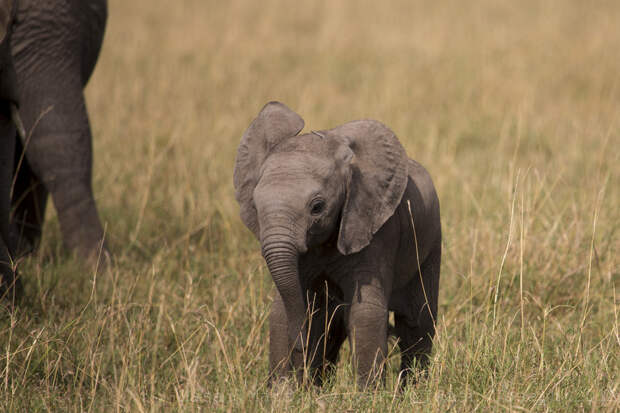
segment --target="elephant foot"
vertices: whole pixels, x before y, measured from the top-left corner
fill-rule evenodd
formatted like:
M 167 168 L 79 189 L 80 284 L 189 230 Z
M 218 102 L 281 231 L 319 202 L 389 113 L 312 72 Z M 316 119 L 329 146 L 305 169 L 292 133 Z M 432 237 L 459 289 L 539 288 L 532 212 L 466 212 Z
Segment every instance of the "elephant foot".
M 69 241 L 67 246 L 70 250 L 75 251 L 76 255 L 88 265 L 92 266 L 105 267 L 111 263 L 112 259 L 112 255 L 107 246 L 104 240 L 97 241 L 95 237 L 86 237 L 81 234 L 77 236 L 70 237 L 71 241 Z M 25 257 L 34 253 L 39 245 L 41 237 L 41 230 L 29 229 L 16 222 L 12 222 L 10 227 L 9 236 L 9 242 L 15 252 L 15 257 L 20 258 Z
M 434 335 L 434 326 L 430 317 L 423 318 L 424 322 L 420 324 L 406 316 L 399 314 L 395 314 L 395 327 L 399 341 L 399 346 L 401 353 L 401 384 L 403 388 L 409 385 L 414 385 L 428 377 L 428 365 L 430 361 L 430 356 L 432 348 L 432 338 Z
M 282 408 L 280 409 L 274 409 L 277 411 L 285 411 L 287 406 L 289 406 L 293 399 L 294 394 L 297 384 L 293 378 L 287 377 L 281 377 L 276 379 L 275 379 L 270 382 L 271 391 L 271 395 L 272 399 L 276 405 Z
M 105 242 L 100 242 L 96 247 L 85 249 L 75 248 L 76 254 L 87 266 L 101 270 L 109 267 L 113 261 L 113 257 L 106 245 Z
M 106 243 L 104 230 L 99 219 L 95 206 L 94 200 L 90 199 L 86 199 L 75 203 L 67 207 L 58 206 L 57 209 L 59 221 L 64 243 L 67 249 L 76 253 L 78 257 L 88 263 L 95 264 L 106 264 L 110 262 L 111 255 Z M 54 197 L 55 201 L 58 196 Z

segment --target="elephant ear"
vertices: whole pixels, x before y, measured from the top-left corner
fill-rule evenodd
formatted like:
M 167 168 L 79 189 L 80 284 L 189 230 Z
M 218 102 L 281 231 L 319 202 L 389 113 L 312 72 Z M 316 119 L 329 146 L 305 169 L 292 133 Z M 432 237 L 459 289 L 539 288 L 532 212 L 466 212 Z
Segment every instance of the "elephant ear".
M 407 184 L 408 174 L 407 168 L 408 160 L 405 150 L 393 132 L 380 122 L 372 120 L 361 120 L 348 123 L 328 131 L 328 135 L 333 135 L 351 148 L 354 155 L 350 163 L 350 176 L 347 183 L 345 200 L 343 208 L 337 246 L 340 253 L 346 255 L 358 252 L 369 244 L 373 236 L 392 215 L 401 200 Z
M 235 191 L 235 196 L 240 206 L 240 212 L 241 218 L 245 225 L 259 238 L 259 228 L 257 214 L 253 199 L 253 192 L 258 182 L 260 167 L 274 147 L 286 139 L 297 135 L 304 128 L 304 120 L 296 113 L 282 103 L 273 101 L 266 104 L 244 133 L 238 149 L 233 176 Z

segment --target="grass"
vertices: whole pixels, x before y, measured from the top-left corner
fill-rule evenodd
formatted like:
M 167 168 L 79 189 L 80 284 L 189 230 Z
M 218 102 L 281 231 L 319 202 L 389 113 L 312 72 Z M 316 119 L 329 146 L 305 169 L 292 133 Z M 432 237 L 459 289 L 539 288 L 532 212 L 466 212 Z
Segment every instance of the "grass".
M 448 1 L 319 1 L 294 4 L 280 0 L 222 2 L 185 0 L 175 7 L 163 0 L 109 1 L 109 23 L 102 55 L 87 91 L 96 153 L 94 179 L 98 203 L 116 262 L 101 272 L 86 268 L 63 250 L 54 208 L 50 208 L 40 252 L 20 263 L 26 295 L 16 312 L 0 311 L 0 411 L 412 411 L 617 411 L 620 407 L 618 306 L 620 203 L 620 25 L 620 4 L 613 1 Z M 391 350 L 385 387 L 374 392 L 357 393 L 346 347 L 335 377 L 324 388 L 273 395 L 267 387 L 267 322 L 272 284 L 255 239 L 240 221 L 231 183 L 233 163 L 240 136 L 265 102 L 273 99 L 281 100 L 304 116 L 308 129 L 325 128 L 366 116 L 382 120 L 398 134 L 410 156 L 421 162 L 433 176 L 441 201 L 444 239 L 437 338 L 428 377 L 401 393 L 394 392 L 399 353 Z

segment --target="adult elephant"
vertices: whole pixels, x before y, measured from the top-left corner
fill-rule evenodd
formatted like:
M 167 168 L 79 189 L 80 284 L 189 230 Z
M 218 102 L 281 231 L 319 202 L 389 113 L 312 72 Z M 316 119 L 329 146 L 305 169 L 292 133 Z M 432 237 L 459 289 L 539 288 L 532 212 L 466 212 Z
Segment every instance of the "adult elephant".
M 85 258 L 92 257 L 100 249 L 103 238 L 103 230 L 96 208 L 91 184 L 92 166 L 92 151 L 91 134 L 83 90 L 95 66 L 101 46 L 107 17 L 107 0 L 0 0 L 0 236 L 0 272 L 3 277 L 4 288 L 11 285 L 14 279 L 14 259 L 16 254 L 31 251 L 39 242 L 48 194 L 51 194 L 57 213 L 65 245 Z

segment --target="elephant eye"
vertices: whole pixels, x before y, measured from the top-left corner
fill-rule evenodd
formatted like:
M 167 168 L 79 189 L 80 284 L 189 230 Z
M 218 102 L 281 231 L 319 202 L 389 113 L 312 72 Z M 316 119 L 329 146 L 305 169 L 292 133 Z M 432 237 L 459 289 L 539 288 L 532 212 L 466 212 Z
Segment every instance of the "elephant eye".
M 311 214 L 314 215 L 318 215 L 322 213 L 324 211 L 325 207 L 325 202 L 322 200 L 315 200 L 311 205 Z

